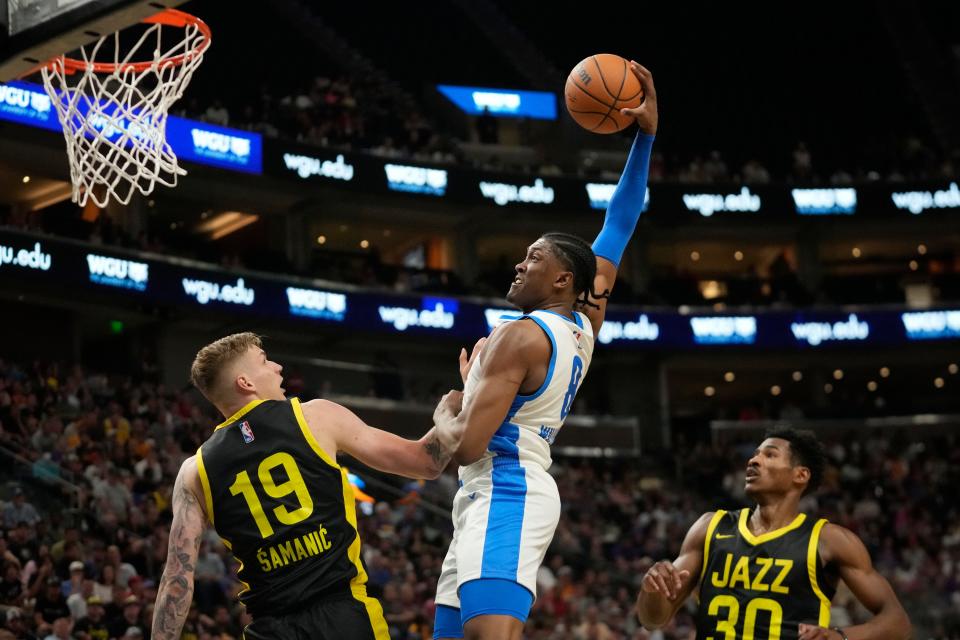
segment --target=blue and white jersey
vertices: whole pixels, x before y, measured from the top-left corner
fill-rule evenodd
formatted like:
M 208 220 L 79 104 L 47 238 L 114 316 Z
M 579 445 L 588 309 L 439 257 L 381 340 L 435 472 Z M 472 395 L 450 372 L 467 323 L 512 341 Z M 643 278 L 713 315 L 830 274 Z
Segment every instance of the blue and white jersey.
M 518 458 L 522 462 L 535 462 L 546 470 L 552 463 L 550 448 L 572 407 L 574 399 L 590 365 L 594 346 L 594 337 L 592 327 L 586 315 L 575 310 L 574 321 L 551 311 L 537 310 L 525 315 L 504 313 L 498 326 L 525 318 L 536 323 L 550 340 L 552 351 L 547 374 L 541 388 L 529 395 L 517 395 L 503 423 L 491 439 L 484 457 L 469 467 L 488 467 L 490 459 L 499 456 Z M 465 385 L 464 405 L 470 402 L 482 374 L 482 354 L 480 360 L 474 363 Z

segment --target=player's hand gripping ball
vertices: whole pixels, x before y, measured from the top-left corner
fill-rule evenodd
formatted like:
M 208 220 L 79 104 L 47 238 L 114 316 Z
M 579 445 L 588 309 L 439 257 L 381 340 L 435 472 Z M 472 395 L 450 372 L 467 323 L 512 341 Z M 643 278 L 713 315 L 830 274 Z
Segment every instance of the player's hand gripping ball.
M 634 122 L 634 117 L 620 113 L 621 108 L 637 108 L 644 101 L 644 92 L 639 80 L 631 70 L 627 60 L 615 54 L 597 54 L 584 59 L 574 67 L 567 79 L 565 87 L 565 98 L 567 109 L 571 116 L 580 126 L 594 133 L 610 134 L 623 130 Z

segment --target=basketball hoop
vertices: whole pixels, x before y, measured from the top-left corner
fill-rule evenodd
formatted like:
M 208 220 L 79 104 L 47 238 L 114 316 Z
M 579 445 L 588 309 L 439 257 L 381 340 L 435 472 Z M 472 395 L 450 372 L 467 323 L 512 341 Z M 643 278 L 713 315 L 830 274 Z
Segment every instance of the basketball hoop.
M 182 95 L 211 42 L 210 28 L 199 18 L 174 9 L 167 9 L 142 21 L 145 30 L 132 47 L 122 44 L 119 32 L 101 37 L 94 43 L 81 48 L 78 58 L 59 56 L 44 64 L 41 71 L 46 91 L 57 111 L 66 142 L 73 188 L 72 200 L 83 206 L 89 197 L 101 208 L 112 198 L 127 205 L 135 192 L 149 195 L 157 183 L 172 187 L 186 171 L 181 169 L 165 135 L 168 108 Z M 169 48 L 163 50 L 164 37 Z

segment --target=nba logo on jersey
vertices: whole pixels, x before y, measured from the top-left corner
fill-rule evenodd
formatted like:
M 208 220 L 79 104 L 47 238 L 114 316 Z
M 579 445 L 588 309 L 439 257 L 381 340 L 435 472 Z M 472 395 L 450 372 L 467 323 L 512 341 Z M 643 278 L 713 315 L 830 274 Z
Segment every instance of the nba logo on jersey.
M 240 431 L 244 439 L 244 443 L 248 443 L 252 442 L 255 438 L 251 427 L 248 421 L 244 421 L 240 423 Z

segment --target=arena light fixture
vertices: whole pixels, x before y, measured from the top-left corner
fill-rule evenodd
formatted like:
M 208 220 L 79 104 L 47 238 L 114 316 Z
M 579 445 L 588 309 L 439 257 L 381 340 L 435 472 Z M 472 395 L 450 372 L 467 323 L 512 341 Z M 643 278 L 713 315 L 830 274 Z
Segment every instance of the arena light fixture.
M 235 211 L 226 211 L 211 217 L 198 226 L 197 230 L 201 233 L 207 234 L 210 240 L 217 240 L 237 231 L 255 222 L 260 218 L 256 215 Z
M 67 200 L 69 200 L 72 194 L 72 187 L 70 183 L 57 181 L 48 182 L 42 181 L 35 181 L 24 193 L 25 197 L 23 202 L 30 211 L 38 211 Z
M 702 297 L 706 300 L 714 300 L 723 296 L 726 292 L 726 286 L 715 280 L 707 280 L 699 283 L 699 287 Z

